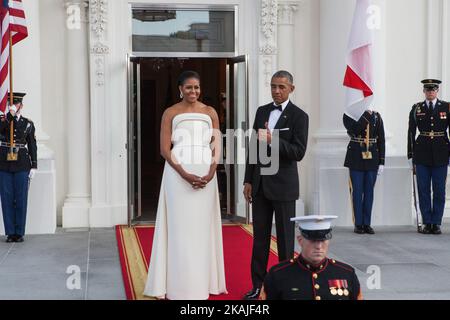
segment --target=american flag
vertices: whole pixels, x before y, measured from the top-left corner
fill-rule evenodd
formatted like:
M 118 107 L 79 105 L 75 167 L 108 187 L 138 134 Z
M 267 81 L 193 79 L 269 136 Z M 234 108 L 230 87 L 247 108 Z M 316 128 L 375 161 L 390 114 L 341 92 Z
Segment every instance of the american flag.
M 0 25 L 1 33 L 1 47 L 0 64 L 1 68 L 0 73 L 0 111 L 4 113 L 6 109 L 9 87 L 9 65 L 10 45 L 9 41 L 11 36 L 13 45 L 28 37 L 28 32 L 26 24 L 25 14 L 23 8 L 22 0 L 0 0 L 0 15 L 1 27 Z

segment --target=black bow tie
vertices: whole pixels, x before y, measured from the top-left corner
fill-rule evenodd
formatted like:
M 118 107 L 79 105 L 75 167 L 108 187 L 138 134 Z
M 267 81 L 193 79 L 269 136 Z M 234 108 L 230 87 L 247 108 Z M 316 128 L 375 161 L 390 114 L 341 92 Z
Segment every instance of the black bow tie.
M 283 105 L 277 105 L 279 106 L 273 105 L 272 106 L 271 112 L 272 111 L 279 110 L 281 112 L 283 111 L 282 106 Z

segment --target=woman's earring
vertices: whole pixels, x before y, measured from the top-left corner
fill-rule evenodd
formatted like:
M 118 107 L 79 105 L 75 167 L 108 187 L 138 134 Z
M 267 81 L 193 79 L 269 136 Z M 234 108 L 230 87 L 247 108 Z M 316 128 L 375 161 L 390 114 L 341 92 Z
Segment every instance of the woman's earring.
M 181 91 L 180 93 L 180 99 L 183 99 L 184 97 L 183 93 Z

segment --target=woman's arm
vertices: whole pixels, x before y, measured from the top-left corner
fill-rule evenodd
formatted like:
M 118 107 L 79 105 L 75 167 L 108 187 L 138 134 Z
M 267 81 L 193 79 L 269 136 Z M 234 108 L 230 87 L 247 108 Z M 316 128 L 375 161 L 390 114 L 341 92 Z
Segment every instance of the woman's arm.
M 177 114 L 170 108 L 164 112 L 162 119 L 160 135 L 160 149 L 161 155 L 174 170 L 184 179 L 191 185 L 195 188 L 196 186 L 200 186 L 201 182 L 201 178 L 195 175 L 189 173 L 185 171 L 172 152 L 171 148 L 172 144 L 171 137 L 172 139 L 172 123 L 173 117 Z
M 222 151 L 222 145 L 221 143 L 222 139 L 221 135 L 219 118 L 217 113 L 214 108 L 208 106 L 209 110 L 208 113 L 212 120 L 213 129 L 211 143 L 212 156 L 212 160 L 209 171 L 208 175 L 202 178 L 208 184 L 214 177 L 216 173 L 217 167 L 219 163 Z

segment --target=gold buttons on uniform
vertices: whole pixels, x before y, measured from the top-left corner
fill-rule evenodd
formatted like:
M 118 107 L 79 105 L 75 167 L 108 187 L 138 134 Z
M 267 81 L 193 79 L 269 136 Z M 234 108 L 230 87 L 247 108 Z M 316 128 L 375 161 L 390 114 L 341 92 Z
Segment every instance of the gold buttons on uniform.
M 332 262 L 334 265 L 336 262 L 336 260 L 333 259 Z
M 320 286 L 317 284 L 316 283 L 314 287 L 316 290 L 320 289 Z
M 312 275 L 314 279 L 317 279 L 318 277 L 319 276 L 315 273 Z
M 316 296 L 315 299 L 315 300 L 320 301 L 321 299 L 321 297 L 320 296 Z

